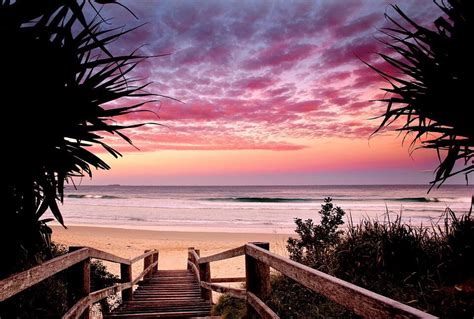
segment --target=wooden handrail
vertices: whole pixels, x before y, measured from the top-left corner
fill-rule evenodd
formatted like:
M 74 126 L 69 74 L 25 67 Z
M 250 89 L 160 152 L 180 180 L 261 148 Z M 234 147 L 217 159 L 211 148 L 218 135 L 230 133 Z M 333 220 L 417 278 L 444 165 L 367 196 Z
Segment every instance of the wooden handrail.
M 99 259 L 102 260 L 123 264 L 130 265 L 133 263 L 132 260 L 120 257 L 107 252 L 92 248 L 89 247 L 89 258 Z
M 197 256 L 196 261 L 199 265 L 230 258 L 245 254 L 247 259 L 255 260 L 251 263 L 253 268 L 258 261 L 263 266 L 260 270 L 255 269 L 251 271 L 264 271 L 255 278 L 269 272 L 264 269 L 265 265 L 275 269 L 310 289 L 323 295 L 359 315 L 365 318 L 384 318 L 388 317 L 409 318 L 419 318 L 432 319 L 436 317 L 417 309 L 350 283 L 270 252 L 249 242 L 249 244 L 206 257 Z M 247 300 L 247 304 L 263 318 L 268 319 L 279 318 L 256 294 L 248 290 L 232 288 L 216 284 L 216 282 L 234 282 L 247 280 L 247 289 L 249 289 L 249 276 L 241 278 L 215 278 L 210 281 L 203 281 L 199 282 L 202 288 L 222 293 L 227 293 L 232 296 Z M 269 283 L 260 283 L 265 286 Z M 190 263 L 195 267 L 194 263 Z
M 132 286 L 134 285 L 147 274 L 151 271 L 152 271 L 154 267 L 158 265 L 158 261 L 151 263 L 146 269 L 144 269 L 132 282 Z
M 247 292 L 247 301 L 260 316 L 261 318 L 266 319 L 279 319 L 280 317 L 270 308 L 259 298 L 254 294 L 251 292 Z
M 145 269 L 132 281 L 118 284 L 93 292 L 76 302 L 62 318 L 64 319 L 75 318 L 79 318 L 83 313 L 86 310 L 93 304 L 104 298 L 105 298 L 120 291 L 129 290 L 141 279 L 158 265 L 158 261 L 155 261 Z M 150 250 L 143 254 L 132 259 L 126 259 L 101 251 L 95 249 L 91 249 L 91 258 L 97 258 L 119 263 L 122 265 L 126 265 L 129 267 L 136 262 L 143 259 L 158 253 L 158 250 Z
M 245 254 L 245 246 L 241 246 L 236 248 L 212 255 L 211 256 L 201 257 L 197 259 L 199 264 L 202 264 L 216 261 L 223 260 L 239 256 Z
M 155 250 L 151 250 L 141 255 L 131 259 L 130 262 L 132 264 L 133 264 L 140 260 L 152 255 L 158 251 Z
M 31 268 L 27 270 L 13 275 L 0 281 L 0 287 L 3 287 L 0 291 L 0 302 L 5 300 L 30 287 L 58 273 L 59 272 L 69 268 L 74 265 L 89 258 L 89 248 L 83 248 L 76 251 L 50 260 L 40 265 Z
M 200 257 L 196 252 L 194 249 L 190 251 L 191 254 L 195 261 L 197 261 L 201 258 Z
M 437 318 L 429 314 L 378 294 L 275 254 L 267 250 L 250 243 L 221 253 L 201 258 L 194 249 L 190 249 L 188 264 L 198 279 L 204 299 L 210 300 L 210 290 L 229 294 L 235 297 L 247 300 L 247 304 L 259 315 L 265 318 L 273 319 L 278 317 L 262 300 L 265 295 L 263 290 L 248 287 L 261 285 L 268 287 L 268 266 L 275 269 L 310 289 L 321 294 L 361 316 L 367 318 L 399 317 L 404 318 Z M 53 259 L 23 272 L 14 275 L 0 281 L 0 302 L 28 288 L 57 273 L 80 263 L 85 264 L 92 258 L 105 260 L 121 264 L 127 274 L 124 282 L 90 293 L 86 290 L 85 295 L 69 309 L 63 318 L 77 318 L 94 303 L 114 293 L 121 291 L 131 293 L 131 288 L 141 279 L 151 272 L 155 271 L 158 264 L 158 250 L 149 251 L 132 259 L 126 259 L 92 248 L 85 247 Z M 213 283 L 210 275 L 210 262 L 232 258 L 244 254 L 246 258 L 246 265 L 250 271 L 245 278 L 215 278 Z M 142 273 L 132 281 L 130 265 L 144 258 L 148 260 Z M 217 282 L 235 282 L 247 279 L 247 290 L 228 287 L 214 283 Z M 268 244 L 260 243 L 261 247 L 268 248 Z M 262 283 L 252 282 L 252 277 L 254 281 L 266 281 Z
M 237 298 L 242 299 L 246 299 L 247 297 L 247 291 L 244 289 L 233 288 L 208 282 L 203 281 L 200 283 L 201 287 L 221 293 L 225 293 Z
M 225 278 L 212 278 L 211 281 L 212 283 L 233 282 L 244 282 L 246 281 L 246 277 L 229 277 Z
M 429 314 L 391 299 L 350 283 L 311 268 L 263 249 L 252 244 L 247 244 L 245 253 L 277 270 L 308 288 L 323 295 L 341 305 L 366 318 L 404 317 L 405 318 L 437 318 Z
M 118 263 L 126 267 L 130 268 L 132 264 L 142 259 L 152 256 L 154 261 L 134 280 L 116 284 L 112 286 L 90 293 L 79 300 L 63 315 L 63 318 L 77 318 L 94 303 L 110 295 L 126 289 L 130 289 L 142 278 L 149 273 L 155 270 L 158 264 L 157 256 L 158 250 L 152 250 L 145 253 L 132 259 L 128 259 L 117 256 L 107 252 L 88 247 L 84 247 L 74 251 L 47 261 L 39 265 L 17 274 L 11 276 L 0 281 L 0 302 L 5 300 L 38 283 L 60 272 L 93 258 Z
M 86 296 L 81 299 L 62 316 L 63 319 L 76 318 L 80 317 L 83 312 L 89 307 L 100 300 L 109 296 L 117 293 L 132 286 L 130 283 L 118 283 L 114 285 L 94 292 Z
M 192 261 L 189 260 L 187 261 L 189 266 L 190 266 L 194 273 L 199 283 L 201 281 L 200 278 L 199 269 L 197 267 Z

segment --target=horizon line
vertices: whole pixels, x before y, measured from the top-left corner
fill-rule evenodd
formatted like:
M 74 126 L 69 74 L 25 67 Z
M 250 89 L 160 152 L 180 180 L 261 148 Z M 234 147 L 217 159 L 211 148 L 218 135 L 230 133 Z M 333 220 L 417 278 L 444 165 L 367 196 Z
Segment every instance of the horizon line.
M 194 185 L 178 184 L 163 185 L 155 184 L 129 184 L 113 183 L 111 184 L 98 184 L 76 185 L 67 184 L 65 187 L 95 186 L 109 186 L 142 187 L 263 187 L 276 186 L 274 187 L 283 186 L 293 186 L 297 187 L 310 186 L 425 186 L 430 187 L 430 183 L 421 183 L 399 184 L 336 184 L 218 184 L 208 185 L 198 184 Z M 443 186 L 474 186 L 472 185 L 461 183 L 445 183 L 439 187 L 434 187 L 434 189 L 440 188 Z

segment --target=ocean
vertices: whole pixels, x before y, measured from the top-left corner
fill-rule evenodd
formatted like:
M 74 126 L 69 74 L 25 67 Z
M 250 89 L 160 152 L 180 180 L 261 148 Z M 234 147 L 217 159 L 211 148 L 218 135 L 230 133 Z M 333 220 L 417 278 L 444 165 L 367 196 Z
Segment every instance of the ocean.
M 317 222 L 319 218 L 318 212 L 325 197 L 333 197 L 333 203 L 346 211 L 346 219 L 350 216 L 355 223 L 364 218 L 383 220 L 389 216 L 392 220 L 400 213 L 403 221 L 407 223 L 429 225 L 433 222 L 437 222 L 447 207 L 458 213 L 469 211 L 474 190 L 473 186 L 445 185 L 428 193 L 428 185 L 310 186 L 130 186 L 110 185 L 108 186 L 89 186 L 67 187 L 64 202 L 61 208 L 66 225 L 86 225 L 155 230 L 208 231 L 274 233 L 292 233 L 295 227 L 294 218 L 311 218 Z

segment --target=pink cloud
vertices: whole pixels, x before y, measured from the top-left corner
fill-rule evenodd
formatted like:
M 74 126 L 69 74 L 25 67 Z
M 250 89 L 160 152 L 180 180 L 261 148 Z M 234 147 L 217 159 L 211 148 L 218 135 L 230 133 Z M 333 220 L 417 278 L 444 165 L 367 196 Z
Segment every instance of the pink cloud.
M 338 28 L 336 26 L 334 34 L 341 39 L 347 39 L 348 37 L 355 36 L 362 33 L 372 29 L 376 24 L 376 23 L 380 21 L 380 13 L 374 12 L 358 18 L 357 18 Z
M 286 43 L 282 43 L 268 48 L 262 51 L 254 58 L 252 58 L 244 62 L 243 67 L 246 69 L 253 70 L 260 69 L 264 67 L 275 66 L 280 66 L 283 64 L 289 64 L 296 63 L 307 58 L 312 55 L 316 47 L 314 45 L 306 44 L 290 45 Z
M 337 46 L 327 50 L 323 53 L 321 67 L 325 68 L 329 68 L 342 65 L 349 65 L 355 63 L 360 63 L 359 59 L 366 61 L 370 61 L 372 57 L 376 56 L 376 51 L 377 53 L 380 46 L 375 39 L 369 38 L 358 38 L 353 40 L 349 43 L 341 46 Z
M 287 111 L 304 113 L 309 112 L 320 109 L 323 102 L 320 100 L 309 100 L 311 101 L 307 101 L 295 103 L 289 103 L 283 108 Z
M 146 54 L 173 53 L 168 57 L 150 59 L 134 71 L 134 76 L 154 82 L 148 90 L 180 99 L 185 103 L 179 103 L 163 98 L 144 107 L 158 114 L 159 120 L 154 113 L 129 114 L 121 119 L 126 122 L 157 121 L 166 125 L 170 131 L 162 132 L 152 127 L 135 129 L 132 133 L 135 140 L 146 150 L 171 149 L 268 149 L 292 151 L 301 149 L 306 146 L 287 142 L 287 138 L 315 138 L 322 137 L 367 138 L 375 124 L 363 120 L 374 116 L 371 102 L 366 102 L 384 80 L 360 61 L 357 57 L 386 69 L 375 53 L 382 49 L 375 37 L 376 28 L 385 24 L 383 15 L 387 6 L 386 2 L 377 3 L 367 0 L 332 1 L 325 3 L 307 1 L 297 2 L 199 2 L 199 8 L 195 2 L 163 1 L 151 4 L 147 2 L 125 0 L 126 4 L 143 17 L 145 26 L 114 44 L 114 49 L 121 53 L 146 43 L 142 50 Z M 401 2 L 421 19 L 429 19 L 433 14 L 428 8 L 432 4 Z M 131 21 L 124 10 L 114 7 L 113 12 L 119 22 Z M 126 101 L 121 105 L 128 105 L 131 101 Z
M 248 90 L 255 90 L 264 89 L 276 83 L 276 79 L 274 77 L 270 76 L 258 76 L 260 77 L 255 77 L 245 78 L 233 83 L 232 87 L 235 87 Z

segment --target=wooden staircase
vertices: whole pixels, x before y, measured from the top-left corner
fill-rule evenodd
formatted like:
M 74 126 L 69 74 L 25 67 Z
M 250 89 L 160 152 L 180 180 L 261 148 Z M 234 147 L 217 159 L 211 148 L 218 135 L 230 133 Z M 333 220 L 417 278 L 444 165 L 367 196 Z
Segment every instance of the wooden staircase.
M 89 247 L 70 247 L 70 252 L 22 272 L 0 280 L 0 303 L 30 287 L 62 271 L 68 270 L 68 289 L 80 298 L 74 301 L 62 318 L 66 319 L 79 318 L 90 319 L 90 307 L 99 301 L 121 291 L 124 303 L 112 313 L 103 317 L 108 318 L 219 318 L 210 316 L 211 309 L 212 291 L 223 293 L 245 300 L 247 307 L 247 317 L 252 318 L 257 317 L 277 319 L 280 317 L 261 299 L 270 293 L 270 267 L 308 288 L 336 302 L 364 318 L 408 318 L 431 319 L 438 318 L 427 313 L 326 274 L 270 252 L 268 243 L 249 243 L 242 246 L 209 256 L 200 257 L 199 250 L 189 247 L 187 265 L 190 270 L 158 270 L 159 251 L 155 250 L 147 251 L 143 254 L 131 259 L 124 258 Z M 90 264 L 92 258 L 120 264 L 120 277 L 122 282 L 102 289 L 91 292 L 91 279 Z M 211 278 L 210 263 L 235 257 L 245 255 L 246 277 Z M 133 279 L 132 265 L 143 259 L 143 271 Z M 227 282 L 246 282 L 246 289 L 234 288 L 219 284 Z M 135 285 L 140 285 L 133 293 L 132 290 Z
M 211 312 L 211 303 L 201 298 L 201 290 L 196 277 L 190 270 L 159 270 L 148 278 L 139 283 L 139 287 L 133 292 L 132 300 L 125 302 L 110 314 L 103 317 L 105 318 L 182 318 L 205 317 L 210 316 Z

